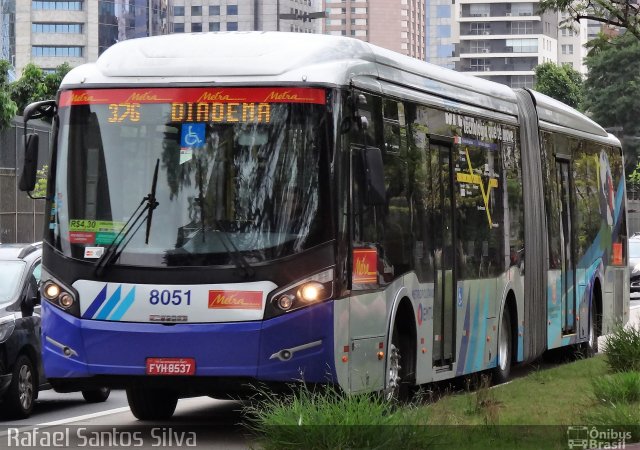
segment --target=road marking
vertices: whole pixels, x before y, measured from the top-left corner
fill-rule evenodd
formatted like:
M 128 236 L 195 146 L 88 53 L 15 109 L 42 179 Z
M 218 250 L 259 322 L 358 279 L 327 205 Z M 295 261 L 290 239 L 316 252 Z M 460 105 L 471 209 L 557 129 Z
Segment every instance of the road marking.
M 67 424 L 104 416 L 114 414 L 130 411 L 130 408 L 127 406 L 99 412 L 68 418 L 36 425 L 36 426 L 41 427 L 47 427 Z

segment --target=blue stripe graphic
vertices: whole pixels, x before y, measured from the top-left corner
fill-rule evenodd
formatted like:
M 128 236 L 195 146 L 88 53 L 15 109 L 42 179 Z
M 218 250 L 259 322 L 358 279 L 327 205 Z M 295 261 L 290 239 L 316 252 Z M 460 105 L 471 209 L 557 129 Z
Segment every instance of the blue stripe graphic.
M 114 312 L 109 318 L 110 320 L 117 321 L 121 320 L 124 315 L 128 310 L 134 302 L 135 298 L 135 285 Z
M 93 301 L 87 310 L 83 315 L 82 318 L 92 318 L 94 314 L 95 314 L 106 299 L 107 285 L 105 284 L 103 288 Z
M 109 299 L 105 305 L 95 318 L 99 320 L 106 320 L 108 316 L 115 307 L 120 300 L 121 296 L 121 286 L 118 287 L 111 297 Z

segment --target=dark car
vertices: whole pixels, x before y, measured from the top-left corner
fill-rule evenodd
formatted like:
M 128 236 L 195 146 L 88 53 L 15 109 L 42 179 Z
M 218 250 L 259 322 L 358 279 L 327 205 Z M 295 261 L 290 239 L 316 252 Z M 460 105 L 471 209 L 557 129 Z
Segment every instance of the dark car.
M 629 238 L 629 260 L 630 282 L 630 299 L 640 299 L 640 234 L 637 233 Z
M 43 368 L 41 354 L 41 329 L 39 309 L 39 285 L 41 269 L 41 243 L 34 244 L 0 244 L 0 412 L 12 418 L 26 418 L 31 414 L 35 400 L 40 390 L 50 388 L 46 380 Z M 103 388 L 90 391 L 83 391 L 83 396 L 89 402 L 103 402 L 109 397 L 109 389 Z

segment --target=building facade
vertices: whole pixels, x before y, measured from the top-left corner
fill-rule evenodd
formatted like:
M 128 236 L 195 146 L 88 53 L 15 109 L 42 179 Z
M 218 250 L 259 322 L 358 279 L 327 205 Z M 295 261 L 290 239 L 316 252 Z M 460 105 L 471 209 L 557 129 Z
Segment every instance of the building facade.
M 425 0 L 323 0 L 323 8 L 327 14 L 322 33 L 353 37 L 406 55 L 425 60 L 426 56 L 426 44 L 425 33 L 426 29 Z
M 320 6 L 320 0 L 173 0 L 171 32 L 177 33 L 186 32 L 233 31 L 284 31 L 308 33 L 315 33 L 320 31 L 320 26 L 317 20 L 311 18 L 319 12 Z
M 3 57 L 10 60 L 19 74 L 25 65 L 31 62 L 48 71 L 67 61 L 71 66 L 93 61 L 107 48 L 120 40 L 159 34 L 168 33 L 169 28 L 171 0 L 3 0 L 3 11 L 12 11 L 2 16 L 3 23 L 7 23 L 8 27 L 3 26 L 2 43 Z
M 460 14 L 458 19 L 460 26 L 459 60 L 456 64 L 456 69 L 468 73 L 513 87 L 534 87 L 534 70 L 537 65 L 546 62 L 557 62 L 559 22 L 558 14 L 554 12 L 539 14 L 539 2 L 505 2 L 501 0 L 459 0 Z
M 459 41 L 459 24 L 457 19 L 459 15 L 459 10 L 458 3 L 455 3 L 450 0 L 425 0 L 426 16 L 426 61 L 446 68 L 455 69 L 455 64 L 458 59 L 455 51 L 456 45 Z

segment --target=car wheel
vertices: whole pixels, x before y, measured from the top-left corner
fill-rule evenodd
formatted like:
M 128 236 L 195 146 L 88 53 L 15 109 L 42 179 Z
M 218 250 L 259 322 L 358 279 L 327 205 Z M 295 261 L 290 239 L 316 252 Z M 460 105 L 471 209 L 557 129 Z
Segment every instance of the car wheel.
M 105 402 L 108 398 L 110 394 L 110 388 L 104 387 L 98 389 L 88 390 L 83 390 L 82 395 L 87 403 L 98 403 Z
M 178 394 L 174 391 L 163 389 L 127 388 L 126 392 L 129 405 L 131 411 L 136 418 L 140 420 L 165 420 L 171 418 L 175 410 L 178 399 Z
M 25 355 L 20 355 L 17 359 L 12 374 L 12 379 L 4 398 L 4 409 L 9 417 L 19 419 L 23 419 L 29 417 L 32 412 L 34 404 L 36 387 L 35 382 L 36 377 L 31 360 Z

